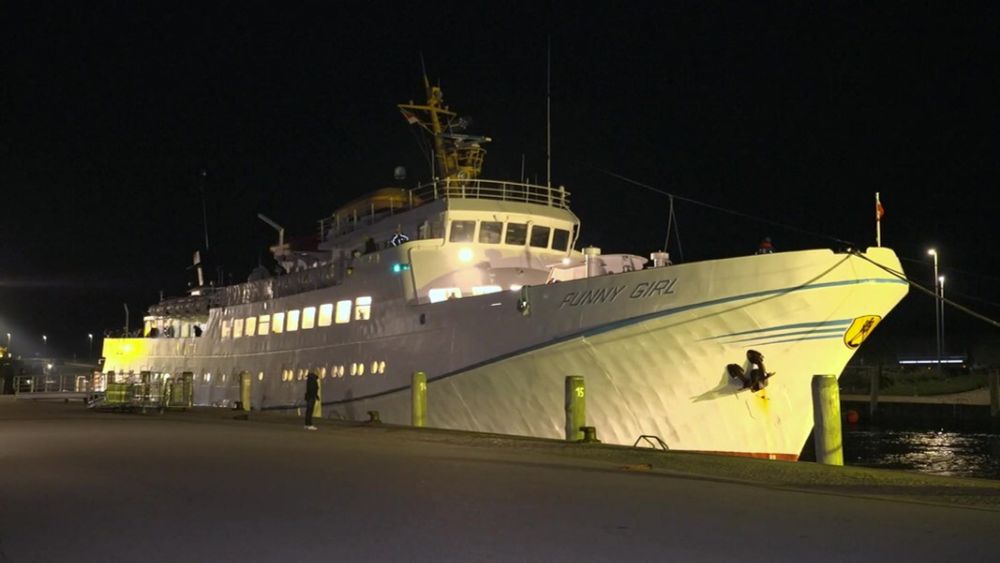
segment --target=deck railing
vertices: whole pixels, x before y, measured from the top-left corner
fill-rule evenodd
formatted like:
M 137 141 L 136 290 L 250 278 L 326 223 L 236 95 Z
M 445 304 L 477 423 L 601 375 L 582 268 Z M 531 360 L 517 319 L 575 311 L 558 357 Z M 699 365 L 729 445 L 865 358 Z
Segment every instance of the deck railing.
M 569 209 L 569 193 L 562 187 L 555 188 L 532 184 L 480 179 L 469 180 L 455 179 L 448 179 L 419 186 L 412 191 L 415 200 L 426 202 L 444 198 L 483 199 L 529 203 Z
M 389 216 L 412 209 L 438 199 L 481 199 L 535 204 L 569 210 L 570 193 L 561 186 L 555 188 L 534 184 L 478 179 L 447 179 L 420 185 L 408 191 L 401 206 L 376 209 L 373 203 L 368 210 L 361 209 L 349 214 L 335 215 L 319 220 L 320 240 L 324 241 L 335 236 L 351 232 L 361 227 L 373 224 Z

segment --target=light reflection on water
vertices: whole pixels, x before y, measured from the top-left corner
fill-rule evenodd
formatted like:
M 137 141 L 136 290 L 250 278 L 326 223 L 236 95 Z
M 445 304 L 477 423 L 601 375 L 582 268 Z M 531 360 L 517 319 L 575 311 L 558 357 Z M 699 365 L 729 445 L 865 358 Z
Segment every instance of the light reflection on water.
M 938 475 L 1000 479 L 1000 434 L 985 432 L 960 432 L 940 430 L 908 430 L 868 427 L 844 426 L 844 439 L 845 465 L 916 471 Z

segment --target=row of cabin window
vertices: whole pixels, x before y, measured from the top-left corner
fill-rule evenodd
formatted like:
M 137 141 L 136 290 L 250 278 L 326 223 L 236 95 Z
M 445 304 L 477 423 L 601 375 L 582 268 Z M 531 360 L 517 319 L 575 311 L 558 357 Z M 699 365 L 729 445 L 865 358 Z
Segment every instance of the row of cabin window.
M 221 326 L 221 338 L 239 338 L 245 336 L 261 336 L 311 329 L 317 326 L 326 327 L 335 324 L 345 324 L 351 321 L 352 300 L 342 300 L 335 304 L 329 303 L 318 307 L 313 306 L 282 312 L 249 317 L 223 320 Z M 354 321 L 370 320 L 372 300 L 371 296 L 362 296 L 353 301 Z
M 352 362 L 347 370 L 346 364 L 334 364 L 330 366 L 329 376 L 333 378 L 342 378 L 346 375 L 353 377 L 357 377 L 364 376 L 366 372 L 366 362 Z M 327 370 L 326 366 L 319 366 L 321 367 L 308 369 L 300 368 L 298 370 L 287 368 L 282 370 L 282 382 L 289 382 L 297 380 L 302 381 L 307 375 L 311 371 L 317 374 L 320 380 L 324 380 L 327 376 Z M 385 374 L 387 366 L 386 362 L 384 361 L 372 361 L 368 372 L 372 375 L 378 375 Z
M 144 371 L 137 374 L 131 370 L 127 372 L 120 371 L 116 374 L 114 370 L 107 372 L 105 381 L 109 383 L 137 382 L 145 382 L 150 383 L 162 380 L 165 381 L 171 378 L 171 373 L 151 372 Z M 315 372 L 321 380 L 325 380 L 328 374 L 326 365 L 319 368 L 301 369 L 283 368 L 281 378 L 282 382 L 300 381 L 304 380 L 310 371 Z M 329 374 L 331 378 L 344 378 L 348 373 L 351 377 L 364 376 L 366 372 L 366 362 L 351 362 L 349 371 L 344 364 L 331 364 Z M 386 361 L 371 361 L 369 373 L 373 375 L 385 374 L 387 366 Z M 205 372 L 200 376 L 203 382 L 210 383 L 213 377 L 211 372 Z M 226 383 L 228 375 L 224 372 L 219 376 L 220 383 Z M 260 371 L 257 375 L 259 382 L 264 380 L 264 372 Z M 97 373 L 95 377 L 105 378 L 105 374 Z M 181 375 L 189 374 L 196 379 L 198 378 L 189 372 L 185 372 Z M 95 380 L 95 387 L 99 387 Z M 240 374 L 237 370 L 234 375 Z
M 477 221 L 469 220 L 453 220 L 451 224 L 449 242 L 472 242 L 476 240 L 480 243 L 489 244 L 502 244 L 522 246 L 527 243 L 530 247 L 543 248 L 551 248 L 558 251 L 567 251 L 570 241 L 570 231 L 563 229 L 554 229 L 547 226 L 531 225 L 529 237 L 529 225 L 525 223 L 505 223 L 497 221 L 479 221 L 478 239 L 476 233 L 476 227 Z

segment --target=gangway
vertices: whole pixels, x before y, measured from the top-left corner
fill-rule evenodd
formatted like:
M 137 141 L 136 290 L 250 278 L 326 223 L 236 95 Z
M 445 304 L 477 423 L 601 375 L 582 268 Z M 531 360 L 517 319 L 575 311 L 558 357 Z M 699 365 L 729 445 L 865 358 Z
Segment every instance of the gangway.
M 105 391 L 88 404 L 88 408 L 116 410 L 138 410 L 144 412 L 150 410 L 163 411 L 169 409 L 187 409 L 193 405 L 193 374 L 185 373 L 175 378 L 152 378 L 148 372 L 142 372 L 137 380 L 122 382 L 107 382 Z

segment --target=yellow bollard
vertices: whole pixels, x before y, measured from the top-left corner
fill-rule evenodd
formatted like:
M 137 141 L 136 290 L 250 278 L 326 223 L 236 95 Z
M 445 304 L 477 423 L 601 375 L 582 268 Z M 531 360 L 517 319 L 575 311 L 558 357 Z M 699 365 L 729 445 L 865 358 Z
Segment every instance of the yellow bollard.
M 427 390 L 426 376 L 425 372 L 419 371 L 413 373 L 412 377 L 411 392 L 411 424 L 415 427 L 424 427 L 426 424 L 426 412 Z
M 585 404 L 585 388 L 583 376 L 566 376 L 565 381 L 565 412 L 566 416 L 565 435 L 567 441 L 580 441 L 584 439 L 584 434 L 582 427 L 586 425 Z
M 839 391 L 837 375 L 813 375 L 812 390 L 814 417 L 814 440 L 817 462 L 829 465 L 843 466 L 843 454 Z
M 251 410 L 252 393 L 252 378 L 250 373 L 245 371 L 241 373 L 240 386 L 240 395 L 241 407 L 243 411 L 248 412 Z

